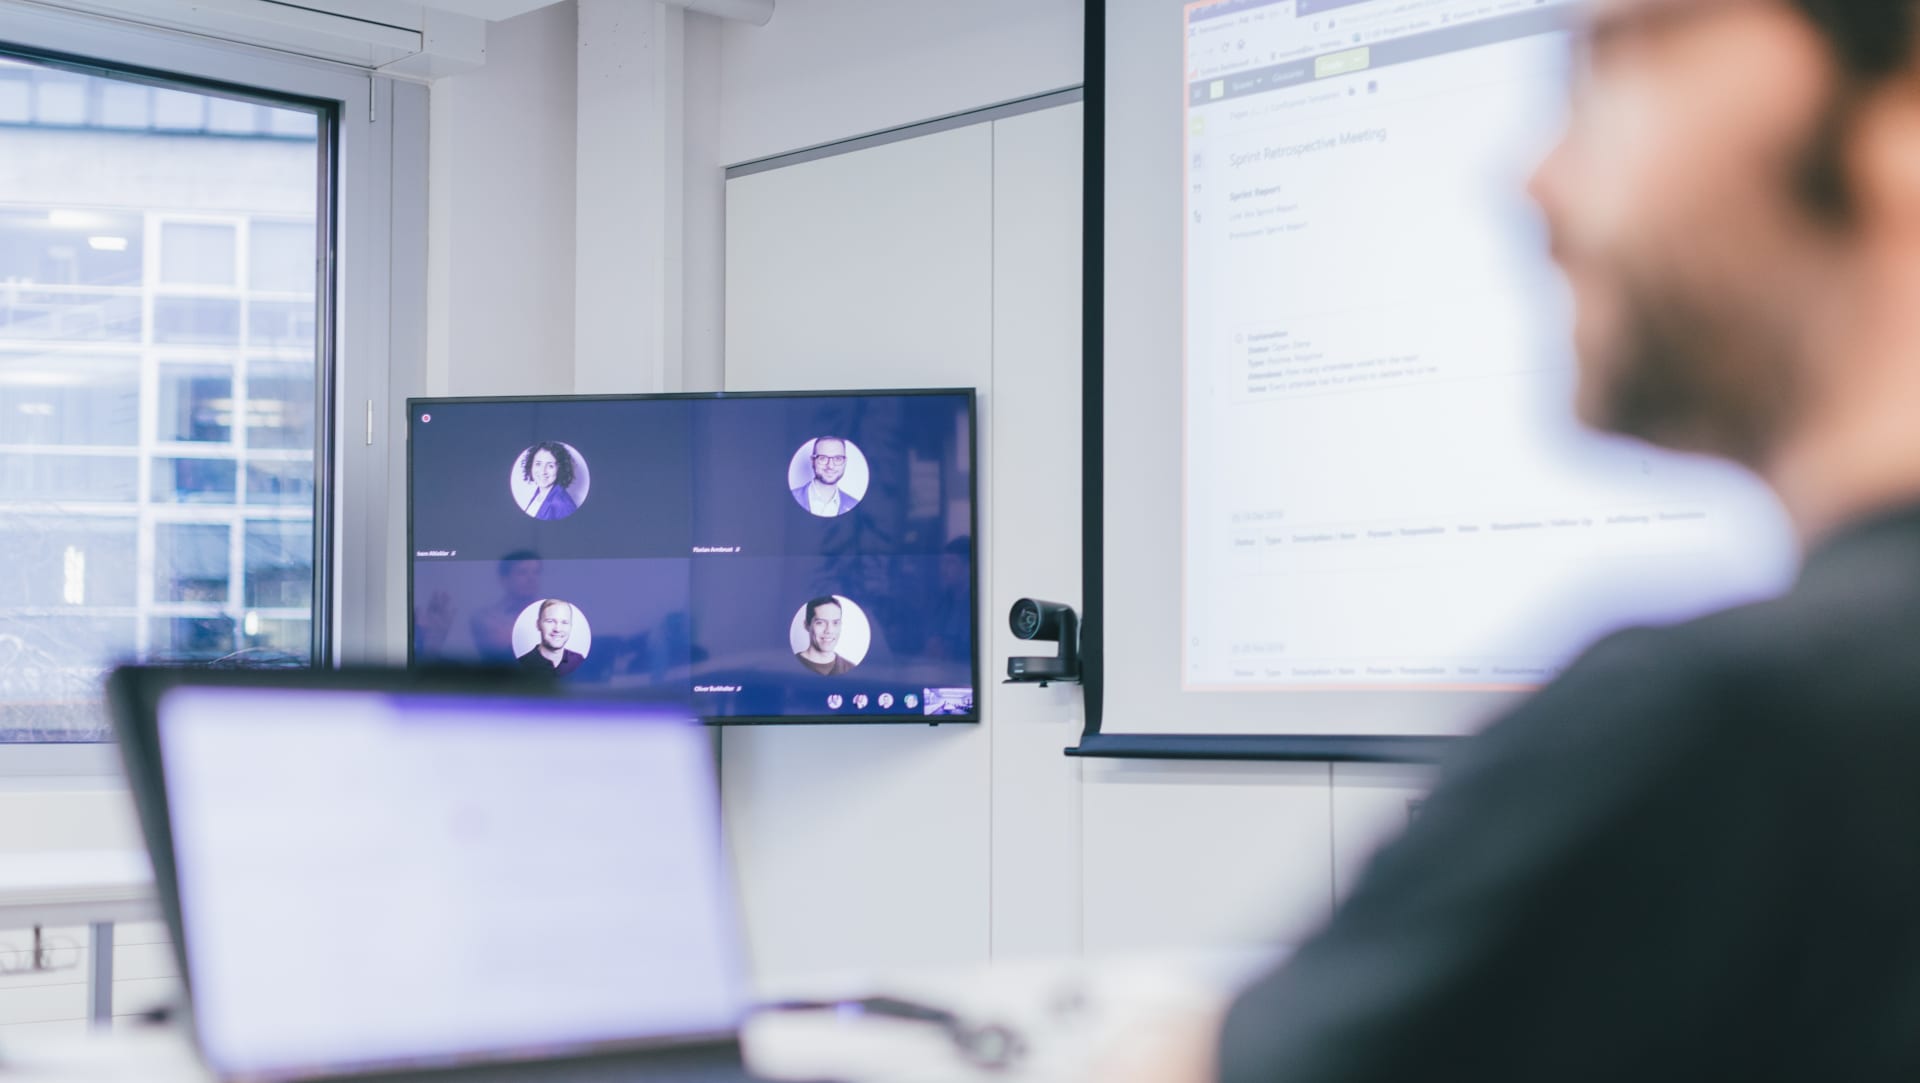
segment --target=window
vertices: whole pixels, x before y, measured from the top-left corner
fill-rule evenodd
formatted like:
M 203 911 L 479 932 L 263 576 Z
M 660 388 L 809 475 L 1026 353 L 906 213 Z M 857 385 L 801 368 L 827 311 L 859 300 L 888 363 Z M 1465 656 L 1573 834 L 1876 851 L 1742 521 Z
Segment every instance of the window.
M 107 736 L 98 705 L 99 678 L 118 661 L 306 665 L 315 657 L 316 463 L 323 461 L 318 329 L 326 325 L 316 258 L 328 233 L 319 184 L 332 153 L 330 127 L 318 107 L 79 72 L 26 58 L 0 60 L 0 274 L 0 552 L 0 743 L 95 741 Z

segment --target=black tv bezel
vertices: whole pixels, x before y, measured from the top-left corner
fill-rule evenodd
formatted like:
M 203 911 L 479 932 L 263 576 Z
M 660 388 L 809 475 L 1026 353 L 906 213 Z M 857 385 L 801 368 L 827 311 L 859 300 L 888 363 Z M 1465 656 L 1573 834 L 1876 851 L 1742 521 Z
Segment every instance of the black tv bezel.
M 981 670 L 982 654 L 979 575 L 980 563 L 978 427 L 978 390 L 970 387 L 724 392 L 689 392 L 569 395 L 409 397 L 406 401 L 406 558 L 407 578 L 405 623 L 407 668 L 414 672 L 424 667 L 416 657 L 413 624 L 415 617 L 414 469 L 412 435 L 413 418 L 418 409 L 481 404 L 567 404 L 771 399 L 943 397 L 964 399 L 968 424 L 969 535 L 970 659 L 973 705 L 968 714 L 935 716 L 899 714 L 833 715 L 829 714 L 709 716 L 695 712 L 695 717 L 708 726 L 856 725 L 871 726 L 974 724 L 981 722 Z

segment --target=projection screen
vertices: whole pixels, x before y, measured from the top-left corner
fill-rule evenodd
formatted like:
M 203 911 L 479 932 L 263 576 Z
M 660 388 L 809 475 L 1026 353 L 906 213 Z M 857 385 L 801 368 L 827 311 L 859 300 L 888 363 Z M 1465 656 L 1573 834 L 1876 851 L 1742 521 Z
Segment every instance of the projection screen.
M 1595 639 L 1626 625 L 1670 622 L 1779 591 L 1791 576 L 1795 546 L 1781 510 L 1756 480 L 1732 467 L 1587 433 L 1573 419 L 1569 296 L 1546 256 L 1545 230 L 1524 192 L 1529 173 L 1558 137 L 1566 107 L 1575 6 L 1550 0 L 1112 0 L 1089 7 L 1089 286 L 1090 431 L 1103 446 L 1091 472 L 1089 590 L 1096 656 L 1085 750 L 1122 736 L 1257 738 L 1232 747 L 1284 754 L 1307 746 L 1264 738 L 1428 738 L 1466 734 L 1549 679 Z

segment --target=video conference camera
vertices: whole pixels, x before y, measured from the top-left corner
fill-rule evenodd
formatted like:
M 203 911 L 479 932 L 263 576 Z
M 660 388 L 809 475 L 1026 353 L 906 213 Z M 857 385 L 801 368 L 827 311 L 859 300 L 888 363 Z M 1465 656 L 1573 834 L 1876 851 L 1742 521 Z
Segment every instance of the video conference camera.
M 1010 625 L 1014 635 L 1022 640 L 1060 643 L 1057 656 L 1022 656 L 1008 658 L 1008 683 L 1036 683 L 1042 686 L 1052 682 L 1077 683 L 1080 679 L 1080 620 L 1074 609 L 1068 605 L 1022 597 L 1013 606 L 1010 613 Z

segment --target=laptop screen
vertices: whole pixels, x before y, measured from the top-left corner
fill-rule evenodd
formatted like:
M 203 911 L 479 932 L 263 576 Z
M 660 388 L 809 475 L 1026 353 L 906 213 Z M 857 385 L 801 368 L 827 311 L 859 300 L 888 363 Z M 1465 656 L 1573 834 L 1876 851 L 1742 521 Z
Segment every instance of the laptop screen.
M 745 995 L 738 927 L 721 840 L 717 789 L 706 730 L 643 708 L 538 699 L 282 689 L 179 687 L 162 696 L 158 726 L 196 1031 L 210 1068 L 229 1079 L 294 1079 L 382 1069 L 564 1054 L 655 1041 L 727 1035 L 737 1028 Z

